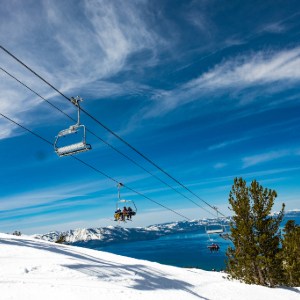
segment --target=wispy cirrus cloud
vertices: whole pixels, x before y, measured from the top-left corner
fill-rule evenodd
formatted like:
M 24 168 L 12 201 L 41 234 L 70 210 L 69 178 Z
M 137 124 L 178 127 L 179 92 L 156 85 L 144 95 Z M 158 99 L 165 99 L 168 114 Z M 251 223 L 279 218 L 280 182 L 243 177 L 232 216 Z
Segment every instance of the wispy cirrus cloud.
M 215 99 L 219 99 L 223 94 L 227 94 L 233 91 L 241 91 L 250 87 L 257 88 L 265 88 L 268 94 L 278 93 L 284 89 L 294 87 L 300 80 L 300 46 L 292 49 L 277 51 L 263 51 L 228 59 L 217 65 L 197 78 L 179 86 L 173 90 L 159 90 L 152 96 L 153 104 L 144 114 L 144 118 L 149 118 L 163 115 L 175 109 L 180 106 L 190 102 L 197 101 L 202 104 L 209 103 Z M 243 104 L 255 101 L 255 94 L 244 102 L 239 100 L 236 104 Z M 269 86 L 276 82 L 276 86 Z M 210 96 L 210 100 L 206 99 Z
M 295 155 L 300 155 L 300 153 L 299 149 L 283 149 L 285 150 L 273 151 L 256 155 L 243 158 L 242 160 L 243 164 L 242 168 L 246 168 L 252 166 L 262 163 L 270 161 L 281 158 L 286 156 Z
M 228 165 L 225 163 L 218 163 L 214 165 L 215 170 L 216 169 L 220 169 Z
M 234 144 L 250 139 L 252 138 L 250 137 L 244 137 L 246 138 L 237 139 L 233 140 L 225 141 L 221 143 L 213 145 L 208 147 L 208 150 L 213 150 L 221 148 Z
M 110 78 L 125 70 L 133 68 L 128 58 L 144 51 L 152 54 L 139 63 L 139 68 L 157 64 L 156 55 L 165 44 L 164 40 L 147 22 L 147 1 L 137 0 L 127 2 L 102 0 L 80 1 L 74 6 L 72 1 L 46 1 L 25 10 L 20 4 L 13 3 L 4 7 L 0 17 L 0 32 L 1 44 L 61 91 L 66 93 L 72 89 L 72 95 L 85 89 L 90 99 L 117 96 L 130 93 L 138 93 L 146 87 L 128 80 L 118 83 L 111 82 Z M 34 114 L 39 107 L 42 100 L 32 94 L 1 71 L 0 76 L 0 87 L 4 92 L 0 106 L 0 111 L 15 119 L 19 119 L 24 124 L 32 123 L 34 119 L 27 116 Z M 1 66 L 29 86 L 48 99 L 57 95 L 42 82 L 31 74 L 1 50 L 0 52 Z M 0 133 L 0 139 L 13 135 L 14 127 L 3 122 Z M 17 40 L 18 44 L 13 43 Z M 14 22 L 10 22 L 13 18 Z

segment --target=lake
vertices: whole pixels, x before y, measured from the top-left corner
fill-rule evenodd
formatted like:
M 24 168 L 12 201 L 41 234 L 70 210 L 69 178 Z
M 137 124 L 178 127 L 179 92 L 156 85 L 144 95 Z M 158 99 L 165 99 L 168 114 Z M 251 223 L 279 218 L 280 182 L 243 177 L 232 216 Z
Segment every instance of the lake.
M 174 234 L 161 237 L 155 240 L 117 244 L 95 249 L 98 250 L 108 252 L 120 255 L 159 263 L 169 265 L 180 267 L 184 267 L 189 266 L 198 267 L 204 270 L 210 271 L 213 269 L 221 270 L 226 268 L 225 261 L 225 251 L 228 245 L 232 245 L 232 243 L 224 240 L 217 235 L 214 235 L 214 238 L 220 247 L 219 251 L 211 253 L 210 251 L 206 249 L 208 237 L 204 229 L 203 230 L 191 233 L 186 233 Z M 296 219 L 298 225 L 300 222 L 300 218 L 285 218 L 285 221 L 282 226 L 290 219 Z

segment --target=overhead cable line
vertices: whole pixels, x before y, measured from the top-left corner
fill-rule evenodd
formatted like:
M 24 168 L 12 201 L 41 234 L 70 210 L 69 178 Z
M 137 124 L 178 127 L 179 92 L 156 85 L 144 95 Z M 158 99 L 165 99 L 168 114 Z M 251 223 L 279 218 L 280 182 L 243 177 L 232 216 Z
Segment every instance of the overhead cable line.
M 87 112 L 84 109 L 80 108 L 82 112 L 83 112 L 96 122 L 105 129 L 125 144 L 130 148 L 141 156 L 166 175 L 177 183 L 196 197 L 215 211 L 216 211 L 216 208 L 215 208 L 201 198 L 177 180 L 153 162 L 132 146 L 103 124 Z M 35 75 L 61 95 L 70 102 L 74 104 L 71 100 L 70 98 L 69 98 L 57 89 L 42 77 L 39 75 L 24 63 L 16 57 L 6 49 L 0 45 L 0 48 L 25 67 L 26 68 Z M 227 217 L 219 211 L 218 212 L 225 217 Z
M 147 199 L 174 213 L 188 220 L 192 220 L 173 210 L 146 196 L 136 191 L 122 183 L 122 185 L 128 189 L 136 194 L 141 196 Z M 17 125 L 27 131 L 46 142 L 51 145 L 54 146 L 54 144 L 45 139 L 39 135 L 30 130 L 13 120 L 6 116 L 1 113 L 0 114 L 0 115 L 8 120 L 13 123 Z M 111 180 L 119 184 L 119 182 L 113 178 L 109 176 L 92 166 L 78 158 L 72 155 L 71 156 L 71 157 L 82 163 L 92 169 Z
M 86 130 L 96 137 L 104 143 L 120 154 L 127 159 L 158 180 L 179 194 L 188 200 L 192 202 L 202 209 L 204 210 L 215 217 L 215 215 L 206 209 L 201 206 L 197 203 L 190 199 L 185 195 L 178 191 L 174 188 L 149 171 L 137 163 L 117 149 L 104 140 L 94 133 L 87 128 Z M 43 97 L 32 89 L 26 85 L 7 71 L 0 67 L 0 69 L 12 78 L 28 89 L 43 100 L 72 120 L 75 122 L 77 121 L 63 111 L 48 100 Z

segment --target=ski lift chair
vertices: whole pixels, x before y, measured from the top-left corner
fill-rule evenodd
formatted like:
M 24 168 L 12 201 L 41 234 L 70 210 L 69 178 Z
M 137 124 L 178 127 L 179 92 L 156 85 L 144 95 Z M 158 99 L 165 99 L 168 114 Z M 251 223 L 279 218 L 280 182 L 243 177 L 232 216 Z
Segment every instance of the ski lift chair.
M 84 125 L 80 125 L 80 110 L 79 101 L 81 101 L 84 99 L 78 97 L 74 98 L 71 98 L 72 103 L 76 105 L 78 108 L 78 122 L 74 125 L 71 126 L 67 129 L 60 131 L 56 139 L 54 146 L 55 151 L 59 157 L 67 156 L 75 154 L 82 152 L 88 151 L 92 149 L 91 145 L 86 143 L 86 130 Z M 80 133 L 81 135 L 82 141 L 80 142 L 65 146 L 61 147 L 57 147 L 57 143 L 59 139 L 66 136 L 67 135 L 73 134 L 76 133 Z
M 136 210 L 132 210 L 131 215 L 131 216 L 135 216 L 137 213 L 137 208 L 133 200 L 122 200 L 120 196 L 120 187 L 124 186 L 122 185 L 124 184 L 120 183 L 115 187 L 118 187 L 118 195 L 119 201 L 117 201 L 116 205 L 116 209 L 118 209 L 119 205 L 119 203 L 126 203 L 131 202 L 133 205 L 135 209 Z M 123 218 L 124 219 L 120 220 L 126 223 L 125 218 L 125 216 L 129 216 L 129 213 L 123 213 L 122 211 Z
M 233 241 L 232 240 L 230 231 L 227 230 L 227 227 L 229 227 L 229 225 L 223 224 L 224 232 L 223 234 L 219 234 L 219 236 L 225 240 Z M 230 222 L 232 222 L 231 218 L 229 217 Z
M 208 222 L 205 227 L 205 230 L 208 236 L 207 245 L 207 249 L 211 250 L 212 248 L 210 244 L 211 243 L 215 242 L 215 240 L 211 238 L 211 235 L 214 234 L 218 234 L 221 236 L 222 233 L 224 233 L 224 227 L 221 220 L 219 219 L 218 214 L 218 207 L 214 206 L 213 205 L 213 209 L 215 209 L 217 214 L 217 219 L 216 219 L 218 223 L 216 224 L 212 224 L 212 222 Z

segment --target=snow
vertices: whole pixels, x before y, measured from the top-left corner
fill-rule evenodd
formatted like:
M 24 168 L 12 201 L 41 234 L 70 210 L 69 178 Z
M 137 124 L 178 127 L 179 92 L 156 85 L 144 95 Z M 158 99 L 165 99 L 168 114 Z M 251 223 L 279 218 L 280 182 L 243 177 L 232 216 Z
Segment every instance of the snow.
M 257 300 L 266 299 L 279 300 L 283 299 L 287 300 L 299 298 L 300 288 L 280 288 L 272 289 L 264 287 L 243 284 L 236 281 L 232 282 L 221 277 L 225 274 L 193 269 L 184 269 L 141 260 L 134 259 L 80 247 L 62 245 L 37 239 L 0 234 L 0 258 L 1 262 L 0 275 L 0 291 L 1 299 L 6 300 L 65 299 L 79 300 L 88 299 L 126 299 L 161 300 L 165 299 L 180 300 L 198 299 L 213 300 Z
M 204 229 L 204 225 L 207 223 L 208 219 L 203 220 L 180 221 L 176 222 L 152 225 L 147 227 L 125 228 L 118 226 L 111 226 L 95 228 L 70 230 L 63 232 L 54 231 L 41 235 L 32 235 L 31 237 L 38 239 L 55 242 L 63 235 L 66 236 L 66 241 L 74 245 L 89 248 L 96 248 L 112 244 L 137 241 L 150 240 L 159 238 L 160 236 L 178 233 L 183 233 L 199 231 Z M 225 223 L 229 223 L 229 218 L 223 222 Z M 210 222 L 217 222 L 213 219 L 209 219 Z
M 294 210 L 290 210 L 286 211 L 284 215 L 286 216 L 284 217 L 300 217 L 300 209 L 292 209 Z M 272 216 L 276 216 L 280 213 L 278 212 L 273 212 L 269 215 Z

